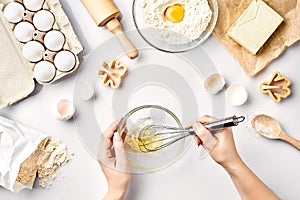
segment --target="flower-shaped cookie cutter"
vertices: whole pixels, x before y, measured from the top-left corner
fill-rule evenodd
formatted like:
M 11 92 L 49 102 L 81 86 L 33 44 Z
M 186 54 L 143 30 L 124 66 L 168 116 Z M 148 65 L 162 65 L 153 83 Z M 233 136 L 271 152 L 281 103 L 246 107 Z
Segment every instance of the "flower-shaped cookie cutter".
M 105 86 L 109 86 L 113 88 L 118 88 L 121 84 L 122 81 L 122 77 L 126 74 L 127 70 L 127 66 L 121 63 L 120 63 L 118 59 L 114 59 L 111 63 L 106 62 L 106 61 L 102 63 L 100 70 L 98 74 L 101 79 L 102 77 L 102 84 Z
M 261 92 L 264 93 L 268 94 L 272 99 L 273 101 L 277 103 L 281 101 L 282 98 L 287 98 L 291 93 L 291 91 L 289 87 L 291 85 L 291 81 L 286 77 L 281 75 L 279 71 L 274 72 L 274 73 L 269 81 L 262 82 L 259 87 Z

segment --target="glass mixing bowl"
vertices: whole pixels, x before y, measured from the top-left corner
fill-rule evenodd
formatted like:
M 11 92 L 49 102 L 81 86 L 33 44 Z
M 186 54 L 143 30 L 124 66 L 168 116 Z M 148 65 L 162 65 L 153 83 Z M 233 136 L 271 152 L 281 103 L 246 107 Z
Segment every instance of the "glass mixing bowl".
M 170 165 L 180 158 L 186 148 L 190 143 L 184 139 L 164 149 L 158 151 L 145 153 L 139 150 L 138 145 L 133 145 L 132 142 L 133 138 L 137 139 L 137 136 L 140 130 L 146 125 L 152 124 L 159 125 L 164 125 L 169 126 L 178 127 L 182 128 L 182 124 L 175 114 L 174 114 L 169 110 L 163 107 L 156 105 L 145 105 L 136 108 L 132 110 L 122 118 L 119 124 L 118 132 L 122 133 L 125 128 L 127 129 L 127 134 L 125 138 L 125 149 L 130 167 L 130 171 L 134 173 L 153 172 L 164 168 Z
M 146 42 L 157 49 L 167 52 L 175 53 L 187 51 L 192 49 L 196 47 L 202 43 L 210 36 L 212 32 L 215 27 L 218 17 L 218 5 L 217 0 L 208 0 L 209 5 L 212 12 L 212 16 L 211 20 L 206 29 L 200 36 L 198 39 L 192 41 L 192 42 L 185 44 L 170 44 L 161 40 L 157 38 L 152 30 L 146 25 L 142 11 L 142 7 L 145 0 L 134 0 L 133 3 L 133 7 L 132 11 L 134 23 L 139 33 Z

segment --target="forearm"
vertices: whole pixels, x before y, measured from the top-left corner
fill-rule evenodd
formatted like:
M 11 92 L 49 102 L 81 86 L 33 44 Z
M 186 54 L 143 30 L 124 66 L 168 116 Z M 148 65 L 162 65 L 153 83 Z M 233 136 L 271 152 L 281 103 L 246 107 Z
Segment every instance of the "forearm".
M 104 198 L 102 199 L 105 200 L 124 200 L 126 195 L 126 191 L 114 191 L 110 190 L 112 191 L 109 190 L 106 194 Z
M 259 179 L 248 167 L 241 159 L 240 161 L 229 167 L 225 168 L 232 180 L 240 195 L 243 200 L 279 200 L 279 199 L 274 192 Z

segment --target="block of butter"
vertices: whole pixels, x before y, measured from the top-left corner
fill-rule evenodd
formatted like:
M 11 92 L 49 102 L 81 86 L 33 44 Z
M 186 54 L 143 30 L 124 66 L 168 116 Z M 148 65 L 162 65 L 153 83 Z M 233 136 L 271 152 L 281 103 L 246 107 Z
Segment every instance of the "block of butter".
M 253 0 L 246 10 L 242 14 L 237 20 L 230 28 L 226 33 L 234 40 L 246 49 L 252 54 L 255 55 L 268 39 L 274 32 L 282 22 L 283 18 L 264 2 L 261 0 Z

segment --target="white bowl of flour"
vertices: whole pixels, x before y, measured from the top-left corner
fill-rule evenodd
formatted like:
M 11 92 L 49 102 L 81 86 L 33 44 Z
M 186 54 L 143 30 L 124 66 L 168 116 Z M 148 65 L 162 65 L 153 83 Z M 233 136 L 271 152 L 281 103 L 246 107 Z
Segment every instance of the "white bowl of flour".
M 211 34 L 216 24 L 218 16 L 218 9 L 217 0 L 192 0 L 194 1 L 186 0 L 134 0 L 133 5 L 133 16 L 135 25 L 138 31 L 145 41 L 157 49 L 168 52 L 182 52 L 190 50 L 196 47 L 207 39 Z

